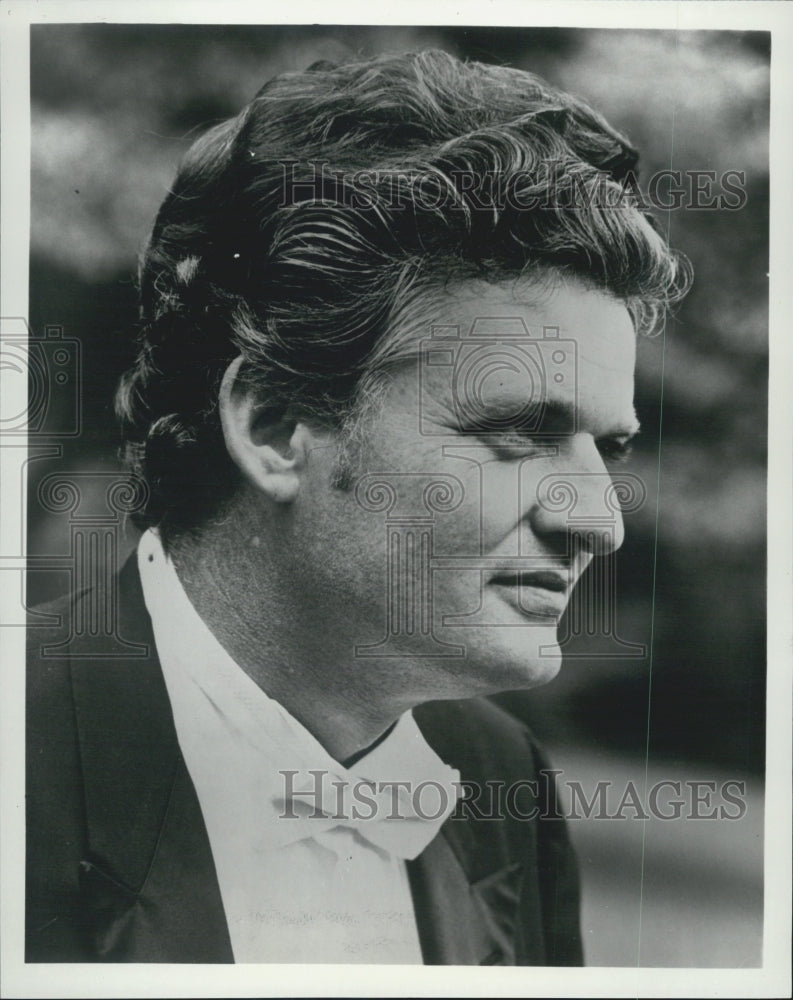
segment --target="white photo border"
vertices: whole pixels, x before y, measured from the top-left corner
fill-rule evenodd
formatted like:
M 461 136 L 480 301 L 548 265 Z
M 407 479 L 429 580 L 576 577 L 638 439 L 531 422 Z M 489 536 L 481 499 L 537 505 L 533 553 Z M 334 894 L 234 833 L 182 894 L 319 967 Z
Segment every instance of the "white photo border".
M 0 9 L 0 78 L 2 157 L 0 220 L 0 317 L 28 316 L 28 255 L 30 231 L 30 24 L 102 21 L 116 23 L 278 23 L 503 25 L 684 30 L 764 30 L 772 32 L 769 476 L 768 481 L 768 640 L 764 951 L 761 969 L 659 969 L 637 968 L 529 969 L 349 966 L 25 965 L 23 960 L 24 896 L 24 629 L 0 629 L 0 651 L 3 663 L 0 732 L 3 831 L 0 840 L 0 993 L 1 997 L 376 996 L 776 997 L 790 995 L 791 881 L 791 712 L 793 573 L 792 489 L 793 343 L 790 333 L 793 316 L 793 185 L 793 9 L 789 4 L 762 2 L 699 2 L 519 0 L 512 2 L 404 2 L 384 17 L 359 0 L 327 6 L 296 1 L 277 9 L 257 3 L 165 0 L 43 0 L 37 3 L 8 0 Z M 24 493 L 3 488 L 0 551 L 20 551 L 19 526 L 25 523 Z M 23 410 L 8 381 L 0 401 L 6 413 Z M 10 608 L 19 595 L 0 592 L 0 615 Z

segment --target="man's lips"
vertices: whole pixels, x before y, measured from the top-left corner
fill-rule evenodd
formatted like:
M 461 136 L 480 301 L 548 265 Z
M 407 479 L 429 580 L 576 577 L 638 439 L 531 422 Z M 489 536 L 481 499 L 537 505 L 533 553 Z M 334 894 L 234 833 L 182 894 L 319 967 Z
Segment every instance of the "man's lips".
M 557 622 L 564 612 L 568 601 L 571 583 L 567 574 L 551 570 L 517 571 L 499 572 L 490 578 L 489 583 L 503 589 L 502 591 L 508 602 L 524 615 Z
M 536 571 L 512 571 L 497 574 L 490 578 L 490 583 L 508 586 L 531 587 L 561 593 L 567 591 L 570 585 L 569 577 L 558 572 L 546 570 L 538 570 Z

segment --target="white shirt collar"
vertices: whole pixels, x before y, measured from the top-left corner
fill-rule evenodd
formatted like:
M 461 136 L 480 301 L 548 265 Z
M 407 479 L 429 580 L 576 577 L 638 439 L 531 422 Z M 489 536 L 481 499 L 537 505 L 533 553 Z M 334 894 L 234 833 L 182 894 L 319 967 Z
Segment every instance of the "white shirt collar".
M 191 760 L 195 761 L 204 781 L 217 783 L 204 793 L 223 796 L 229 809 L 250 811 L 253 800 L 260 820 L 261 848 L 273 848 L 311 836 L 333 849 L 333 829 L 343 823 L 379 849 L 413 859 L 431 841 L 455 806 L 459 788 L 459 772 L 446 765 L 427 744 L 409 711 L 403 715 L 385 739 L 348 769 L 331 757 L 309 731 L 279 703 L 270 697 L 238 666 L 197 613 L 184 590 L 171 560 L 166 556 L 155 530 L 143 534 L 137 554 L 146 605 L 152 620 L 156 643 L 176 721 L 180 745 L 192 775 Z M 292 790 L 291 806 L 285 802 Z

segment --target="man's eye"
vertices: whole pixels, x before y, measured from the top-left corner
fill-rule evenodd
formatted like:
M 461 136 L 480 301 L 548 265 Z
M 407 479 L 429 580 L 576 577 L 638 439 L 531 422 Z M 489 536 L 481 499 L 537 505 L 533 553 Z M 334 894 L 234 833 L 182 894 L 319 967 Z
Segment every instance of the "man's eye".
M 491 427 L 475 426 L 461 428 L 461 432 L 467 436 L 474 436 L 490 447 L 498 457 L 507 460 L 523 458 L 528 455 L 555 454 L 558 449 L 558 439 L 550 436 L 533 434 L 529 431 L 518 428 L 510 428 L 498 429 Z
M 604 460 L 612 462 L 622 462 L 628 459 L 632 451 L 632 445 L 630 441 L 617 438 L 601 438 L 596 443 L 599 451 Z

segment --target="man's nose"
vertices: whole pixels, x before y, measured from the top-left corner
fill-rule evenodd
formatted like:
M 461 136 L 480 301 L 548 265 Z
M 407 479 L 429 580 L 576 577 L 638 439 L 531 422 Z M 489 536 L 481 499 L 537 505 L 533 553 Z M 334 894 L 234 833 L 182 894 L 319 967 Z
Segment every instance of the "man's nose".
M 579 461 L 565 463 L 565 467 L 544 476 L 538 482 L 529 515 L 530 523 L 535 534 L 548 540 L 555 538 L 555 548 L 564 540 L 565 547 L 572 541 L 578 549 L 583 549 L 595 555 L 607 555 L 617 550 L 624 541 L 624 527 L 621 500 L 625 492 L 619 480 L 615 482 L 607 470 L 593 442 L 591 449 L 580 445 L 577 449 Z

